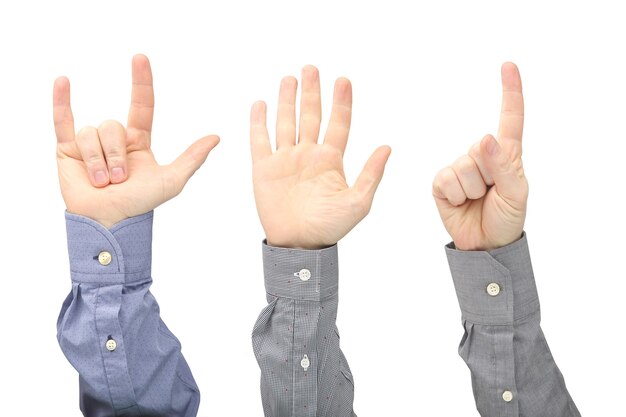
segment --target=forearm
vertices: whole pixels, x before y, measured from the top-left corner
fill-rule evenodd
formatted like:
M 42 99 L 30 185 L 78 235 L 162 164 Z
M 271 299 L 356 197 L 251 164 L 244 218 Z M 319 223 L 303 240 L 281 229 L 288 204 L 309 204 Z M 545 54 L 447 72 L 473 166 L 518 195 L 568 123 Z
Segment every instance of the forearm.
M 255 324 L 252 337 L 254 351 L 261 370 L 261 389 L 263 406 L 266 417 L 315 417 L 319 416 L 350 417 L 354 415 L 352 407 L 354 388 L 351 372 L 340 348 L 336 321 L 338 302 L 338 271 L 336 246 L 320 250 L 300 250 L 279 248 L 263 245 L 265 281 L 268 303 Z
M 66 214 L 72 283 L 72 291 L 63 305 L 57 326 L 59 343 L 65 355 L 80 374 L 80 406 L 85 416 L 143 415 L 192 417 L 196 415 L 199 402 L 199 392 L 180 349 L 180 343 L 168 329 L 160 318 L 158 304 L 149 289 L 152 282 L 151 263 L 152 212 L 123 221 L 108 229 L 85 217 Z
M 452 244 L 447 246 L 447 254 L 462 313 L 465 333 L 458 352 L 470 368 L 477 408 L 482 416 L 568 417 L 580 415 L 566 388 L 563 378 L 552 356 L 540 327 L 540 307 L 525 234 L 521 239 L 505 247 L 489 252 L 469 252 L 456 250 Z

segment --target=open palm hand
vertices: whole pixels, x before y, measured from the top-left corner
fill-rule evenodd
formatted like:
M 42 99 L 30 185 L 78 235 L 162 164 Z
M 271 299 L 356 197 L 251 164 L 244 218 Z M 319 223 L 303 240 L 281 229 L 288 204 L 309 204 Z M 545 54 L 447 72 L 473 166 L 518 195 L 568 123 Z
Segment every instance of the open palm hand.
M 381 180 L 390 151 L 388 147 L 378 148 L 370 158 L 353 186 L 348 187 L 343 169 L 343 156 L 346 147 L 351 120 L 352 102 L 352 89 L 349 80 L 341 78 L 336 81 L 331 116 L 323 143 L 317 143 L 321 125 L 321 107 L 319 74 L 316 68 L 307 65 L 302 72 L 302 89 L 298 140 L 296 144 L 295 102 L 298 81 L 292 77 L 287 77 L 282 80 L 280 89 L 276 130 L 276 151 L 272 151 L 266 124 L 266 105 L 262 102 L 254 103 L 251 114 L 251 140 L 254 189 L 257 208 L 269 244 L 276 246 L 313 249 L 334 245 L 369 213 L 376 189 Z

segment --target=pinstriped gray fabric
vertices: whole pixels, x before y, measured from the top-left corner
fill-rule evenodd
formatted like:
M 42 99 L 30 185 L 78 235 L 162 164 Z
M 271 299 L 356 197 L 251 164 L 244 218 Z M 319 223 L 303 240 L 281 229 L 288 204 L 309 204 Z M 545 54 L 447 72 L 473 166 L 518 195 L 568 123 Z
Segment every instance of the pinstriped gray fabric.
M 462 314 L 465 333 L 459 347 L 459 353 L 470 369 L 477 409 L 483 417 L 579 417 L 580 414 L 566 388 L 563 377 L 552 356 L 540 327 L 540 315 L 539 302 L 525 233 L 521 239 L 505 247 L 489 252 L 457 251 L 452 243 L 445 247 Z M 492 283 L 499 284 L 500 292 L 494 296 L 487 294 L 487 286 Z M 507 390 L 513 394 L 513 399 L 509 402 L 504 401 L 503 394 Z
M 338 299 L 338 270 L 336 246 L 320 250 L 299 250 L 273 247 L 263 244 L 264 270 L 268 304 L 259 315 L 252 333 L 253 348 L 261 370 L 261 395 L 265 417 L 355 417 L 352 407 L 354 392 L 353 378 L 344 355 L 340 349 L 336 322 Z M 307 281 L 300 279 L 300 272 L 305 269 L 311 273 Z
M 152 282 L 151 269 L 152 212 L 122 221 L 109 229 L 88 218 L 66 213 L 68 244 L 72 282 L 72 291 L 63 304 L 57 325 L 59 343 L 66 357 L 79 373 L 80 407 L 85 416 L 92 417 L 125 416 L 176 417 L 195 417 L 199 406 L 200 395 L 190 370 L 181 352 L 181 345 L 160 318 L 158 304 L 149 290 Z M 112 262 L 103 266 L 97 261 L 100 251 L 110 251 Z M 116 341 L 116 347 L 111 352 L 105 347 L 108 339 Z

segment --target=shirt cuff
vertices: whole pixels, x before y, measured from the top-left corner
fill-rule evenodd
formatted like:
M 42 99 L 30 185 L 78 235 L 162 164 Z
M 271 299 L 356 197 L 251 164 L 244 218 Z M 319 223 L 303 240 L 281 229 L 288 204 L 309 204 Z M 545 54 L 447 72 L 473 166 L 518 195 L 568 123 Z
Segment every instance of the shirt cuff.
M 307 250 L 283 248 L 270 246 L 264 240 L 263 245 L 263 256 L 265 283 L 267 293 L 278 297 L 312 301 L 320 301 L 338 293 L 338 266 L 337 245 L 319 250 Z
M 446 246 L 446 252 L 458 299 L 463 316 L 467 320 L 476 324 L 495 325 L 511 325 L 516 321 L 520 321 L 539 311 L 539 301 L 526 236 L 525 232 L 519 240 L 509 245 L 488 252 L 484 251 L 465 251 L 457 250 L 452 242 Z
M 89 218 L 67 212 L 65 213 L 71 276 L 72 282 L 107 284 L 121 284 L 141 281 L 151 276 L 151 252 L 153 211 L 144 214 L 126 219 L 107 229 L 97 222 Z

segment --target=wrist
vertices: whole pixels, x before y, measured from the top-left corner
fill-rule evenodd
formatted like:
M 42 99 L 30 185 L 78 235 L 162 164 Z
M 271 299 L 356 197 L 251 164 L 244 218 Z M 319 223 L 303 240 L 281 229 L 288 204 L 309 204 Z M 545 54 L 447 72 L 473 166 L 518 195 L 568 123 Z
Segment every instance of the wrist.
M 69 208 L 66 209 L 67 213 L 85 217 L 96 222 L 102 226 L 107 229 L 111 229 L 114 225 L 123 221 L 131 217 L 120 214 L 116 215 L 110 215 L 108 212 L 106 215 L 102 215 L 94 213 L 84 213 L 79 210 L 74 210 Z
M 454 245 L 457 250 L 464 251 L 479 251 L 490 252 L 510 245 L 520 240 L 524 236 L 523 232 L 521 232 L 514 238 L 508 238 L 497 241 L 485 241 L 473 243 L 453 240 Z
M 319 250 L 334 246 L 337 243 L 325 243 L 307 242 L 291 240 L 274 240 L 267 237 L 266 240 L 267 245 L 273 247 L 289 249 L 308 250 Z

